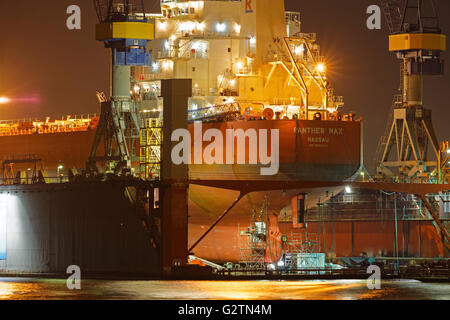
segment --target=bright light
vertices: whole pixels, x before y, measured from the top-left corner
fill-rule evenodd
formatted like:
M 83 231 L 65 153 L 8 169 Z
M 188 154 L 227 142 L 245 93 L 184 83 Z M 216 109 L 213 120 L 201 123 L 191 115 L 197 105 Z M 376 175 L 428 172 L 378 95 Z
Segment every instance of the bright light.
M 319 63 L 316 67 L 317 71 L 321 73 L 325 71 L 326 67 L 325 66 L 323 63 Z
M 198 88 L 198 84 L 197 83 L 193 85 L 195 86 L 193 87 Z
M 178 29 L 180 30 L 178 31 L 190 31 L 194 30 L 195 26 L 195 23 L 191 21 L 186 21 L 188 22 L 184 22 L 180 24 Z
M 281 260 L 276 264 L 280 267 L 283 267 L 284 266 L 284 262 L 285 261 Z
M 231 79 L 233 80 L 230 80 L 230 85 L 233 86 L 234 86 L 236 82 L 235 79 Z
M 135 87 L 134 85 L 134 89 L 135 93 L 139 93 L 140 89 L 140 87 L 136 85 Z
M 64 167 L 61 165 L 60 164 L 57 168 L 58 170 L 62 170 Z
M 294 51 L 296 55 L 301 55 L 299 54 L 303 53 L 304 49 L 302 45 L 295 47 Z
M 159 28 L 164 31 L 167 29 L 167 22 L 162 22 L 159 24 Z
M 164 71 L 166 71 L 170 69 L 171 67 L 171 62 L 167 61 L 165 61 L 164 63 L 163 61 L 162 67 Z
M 155 62 L 152 64 L 152 67 L 153 71 L 157 71 L 159 68 L 159 64 Z
M 197 23 L 197 30 L 202 31 L 205 29 L 205 23 L 203 22 L 201 23 Z
M 177 39 L 176 35 L 171 35 L 170 38 L 171 41 L 175 41 Z
M 196 41 L 198 42 L 193 42 L 192 47 L 192 49 L 197 50 L 198 50 L 200 46 L 200 42 Z
M 226 29 L 226 24 L 224 23 L 217 23 L 216 26 L 216 30 L 219 32 L 224 32 Z
M 450 155 L 450 149 L 449 149 L 446 151 L 448 155 L 449 153 Z
M 241 29 L 241 25 L 237 24 L 236 23 L 234 28 L 236 33 L 240 33 Z
M 0 104 L 6 104 L 10 102 L 10 99 L 6 97 L 0 97 Z
M 242 69 L 244 65 L 242 61 L 238 61 L 236 64 L 237 69 Z
M 250 43 L 251 45 L 255 45 L 256 43 L 256 37 L 251 37 L 250 39 Z
M 345 188 L 345 192 L 347 193 L 351 193 L 352 191 L 351 187 L 350 186 L 346 186 Z
M 269 264 L 268 267 L 268 269 L 273 270 L 275 270 L 275 265 L 273 264 Z
M 164 46 L 166 50 L 169 50 L 170 49 L 170 45 L 169 41 L 165 41 Z

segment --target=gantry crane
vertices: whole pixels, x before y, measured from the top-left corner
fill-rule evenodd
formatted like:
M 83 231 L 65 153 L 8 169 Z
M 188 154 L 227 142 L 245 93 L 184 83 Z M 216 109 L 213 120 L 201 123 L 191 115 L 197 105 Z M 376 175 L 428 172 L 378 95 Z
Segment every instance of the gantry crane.
M 440 75 L 444 74 L 444 63 L 441 57 L 441 53 L 446 50 L 446 36 L 441 33 L 436 7 L 434 0 L 380 0 L 390 30 L 389 43 L 389 50 L 395 53 L 401 61 L 400 68 L 400 94 L 394 98 L 393 109 L 393 121 L 389 125 L 387 132 L 380 142 L 380 150 L 378 161 L 377 176 L 382 179 L 392 179 L 403 182 L 412 181 L 425 181 L 430 182 L 436 180 L 440 156 L 441 156 L 439 143 L 432 123 L 431 110 L 423 107 L 423 82 L 424 76 Z
M 131 168 L 131 163 L 137 155 L 134 149 L 138 145 L 141 122 L 139 114 L 140 108 L 139 103 L 131 98 L 131 68 L 137 66 L 148 66 L 150 58 L 147 52 L 147 43 L 154 38 L 154 27 L 147 19 L 143 0 L 94 0 L 94 5 L 98 15 L 99 23 L 96 27 L 96 40 L 104 42 L 105 47 L 111 50 L 111 92 L 109 101 L 101 101 L 101 116 L 87 166 L 88 171 L 98 171 L 97 163 L 101 162 L 110 170 L 117 174 L 122 170 Z M 103 155 L 98 155 L 102 138 L 104 151 Z

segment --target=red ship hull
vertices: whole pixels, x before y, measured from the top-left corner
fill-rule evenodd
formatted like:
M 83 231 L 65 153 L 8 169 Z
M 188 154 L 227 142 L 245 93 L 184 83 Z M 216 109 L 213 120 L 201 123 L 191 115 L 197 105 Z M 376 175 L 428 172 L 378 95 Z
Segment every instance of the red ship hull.
M 226 129 L 265 129 L 270 130 L 279 129 L 280 145 L 280 164 L 278 174 L 269 177 L 260 175 L 261 166 L 247 164 L 189 165 L 190 179 L 231 179 L 235 180 L 248 179 L 288 179 L 308 181 L 342 181 L 356 173 L 361 164 L 361 123 L 356 121 L 333 121 L 259 120 L 257 121 L 241 121 L 203 124 L 203 131 L 213 128 L 220 130 L 225 137 Z M 239 231 L 247 228 L 251 222 L 251 212 L 260 208 L 266 198 L 269 200 L 270 260 L 277 261 L 281 254 L 281 235 L 304 231 L 294 228 L 294 224 L 287 222 L 279 222 L 280 211 L 290 204 L 291 198 L 303 190 L 291 190 L 253 193 L 243 198 L 229 214 L 194 250 L 197 256 L 214 261 L 239 261 L 240 247 Z M 41 158 L 44 169 L 52 176 L 60 165 L 66 168 L 83 169 L 90 152 L 95 130 L 84 131 L 6 136 L 0 137 L 0 158 L 13 157 L 18 155 L 33 154 Z M 323 222 L 321 251 L 332 252 L 336 256 L 356 256 L 363 252 L 375 255 L 381 252 L 392 253 L 394 248 L 394 233 L 392 221 L 378 222 L 337 222 Z M 231 203 L 238 196 L 237 192 L 200 186 L 191 186 L 189 190 L 189 243 L 193 244 Z M 408 226 L 401 224 L 398 231 L 402 234 L 408 230 L 409 241 L 403 240 L 403 246 L 407 246 L 410 255 L 433 256 L 440 256 L 443 250 L 436 232 L 430 222 L 411 222 Z M 318 224 L 312 221 L 308 226 L 311 233 L 318 228 Z M 17 164 L 15 170 L 25 170 L 29 164 Z M 194 135 L 194 127 L 190 124 L 189 131 Z M 203 149 L 209 143 L 203 142 Z M 330 232 L 333 225 L 334 233 Z

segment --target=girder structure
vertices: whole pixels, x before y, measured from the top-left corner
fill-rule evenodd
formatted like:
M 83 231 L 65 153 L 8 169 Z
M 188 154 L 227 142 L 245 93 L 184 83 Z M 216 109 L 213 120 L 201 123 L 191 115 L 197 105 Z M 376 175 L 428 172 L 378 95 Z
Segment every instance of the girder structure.
M 402 6 L 402 0 L 382 0 L 381 2 L 381 6 L 389 28 L 391 34 L 393 34 L 399 32 L 401 28 L 402 18 L 402 14 L 401 10 Z
M 312 192 L 317 188 L 345 186 L 346 187 L 370 190 L 380 190 L 414 195 L 421 199 L 441 235 L 443 244 L 447 251 L 450 252 L 450 234 L 448 228 L 443 221 L 440 220 L 440 215 L 439 211 L 428 198 L 427 195 L 438 194 L 442 194 L 450 191 L 450 184 L 410 183 L 397 183 L 375 182 L 329 181 L 296 181 L 282 180 L 276 181 L 254 180 L 188 180 L 188 184 L 212 187 L 238 191 L 239 195 L 230 205 L 189 249 L 188 252 L 192 252 L 195 248 L 228 214 L 239 202 L 245 195 L 255 192 L 263 192 L 280 190 L 284 191 L 289 190 L 297 190 L 300 192 Z
M 265 88 L 269 87 L 278 69 L 282 70 L 286 75 L 286 87 L 293 85 L 298 88 L 302 103 L 303 112 L 299 115 L 301 119 L 310 119 L 310 114 L 320 112 L 326 120 L 331 113 L 336 111 L 343 106 L 343 98 L 334 96 L 334 90 L 330 87 L 326 76 L 325 65 L 319 55 L 319 48 L 315 41 L 315 34 L 309 34 L 300 33 L 296 37 L 286 37 L 279 41 L 281 45 L 277 50 L 277 54 L 275 58 L 269 62 L 271 68 L 266 77 Z M 315 107 L 310 107 L 312 103 Z
M 289 81 L 293 80 L 299 88 L 302 99 L 306 109 L 306 115 L 308 115 L 309 97 L 310 91 L 309 86 L 312 85 L 316 86 L 320 90 L 322 101 L 322 108 L 326 110 L 329 106 L 329 90 L 328 85 L 322 70 L 322 72 L 315 69 L 320 63 L 313 53 L 313 49 L 309 40 L 305 37 L 290 37 L 282 39 L 284 46 L 288 54 L 288 61 L 279 61 L 275 63 L 272 63 L 273 67 L 272 72 L 277 65 L 281 65 L 289 75 Z M 295 51 L 295 50 L 299 50 L 303 59 L 299 58 Z
M 140 162 L 141 170 L 140 168 L 141 177 L 147 180 L 156 180 L 161 178 L 161 166 L 162 152 L 163 136 L 162 132 L 163 128 L 163 123 L 161 119 L 157 118 L 144 119 L 144 126 L 141 131 L 140 146 L 141 154 Z
M 90 156 L 87 166 L 88 171 L 99 172 L 97 165 L 100 162 L 104 170 L 118 174 L 123 170 L 130 171 L 133 162 L 139 162 L 138 152 L 141 126 L 140 105 L 137 100 L 131 98 L 131 68 L 138 66 L 149 66 L 149 55 L 147 51 L 147 43 L 153 39 L 153 25 L 147 22 L 144 4 L 143 0 L 94 0 L 94 4 L 100 24 L 96 25 L 96 40 L 103 42 L 106 48 L 111 50 L 111 89 L 110 97 L 107 101 L 101 100 L 101 114 Z M 103 140 L 103 152 L 100 153 Z
M 395 53 L 400 61 L 400 85 L 398 97 L 393 104 L 392 115 L 392 122 L 388 123 L 388 129 L 380 144 L 381 149 L 377 161 L 377 178 L 405 182 L 437 182 L 439 166 L 439 142 L 432 123 L 432 111 L 423 105 L 423 80 L 425 75 L 442 75 L 444 71 L 444 64 L 440 56 L 442 52 L 446 50 L 445 35 L 441 34 L 437 12 L 434 0 L 381 0 L 382 7 L 390 30 L 389 43 L 389 50 Z
M 450 143 L 449 141 L 445 141 L 441 143 L 441 144 L 439 152 L 439 156 L 438 161 L 439 159 L 438 172 L 438 182 L 441 183 L 449 183 L 450 185 Z

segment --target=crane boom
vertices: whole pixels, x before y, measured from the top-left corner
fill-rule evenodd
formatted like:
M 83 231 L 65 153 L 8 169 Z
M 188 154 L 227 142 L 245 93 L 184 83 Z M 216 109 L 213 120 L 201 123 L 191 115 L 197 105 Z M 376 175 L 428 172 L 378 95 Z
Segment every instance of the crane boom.
M 401 31 L 402 17 L 402 9 L 403 7 L 402 0 L 380 0 L 382 9 L 384 14 L 391 34 L 397 33 Z
M 97 15 L 100 23 L 114 22 L 123 21 L 129 21 L 131 16 L 132 17 L 139 13 L 143 13 L 144 21 L 146 18 L 146 13 L 144 4 L 144 0 L 93 0 Z

